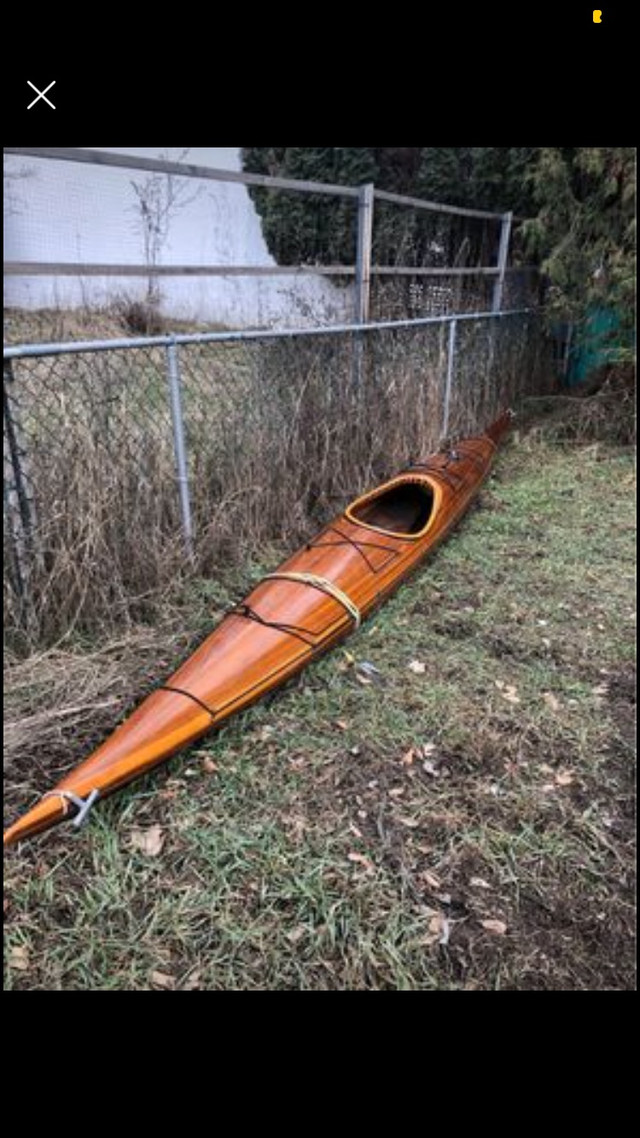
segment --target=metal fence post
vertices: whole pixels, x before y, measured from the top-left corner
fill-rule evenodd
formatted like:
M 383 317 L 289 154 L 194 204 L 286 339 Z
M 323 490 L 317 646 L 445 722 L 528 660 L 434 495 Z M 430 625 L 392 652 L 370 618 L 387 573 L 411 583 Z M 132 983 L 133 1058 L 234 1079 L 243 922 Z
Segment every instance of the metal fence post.
M 181 397 L 181 386 L 178 355 L 178 345 L 174 342 L 167 344 L 167 365 L 177 478 L 179 490 L 181 518 L 186 552 L 189 559 L 193 559 L 194 554 L 193 543 L 193 532 L 186 452 Z
M 447 436 L 449 427 L 450 407 L 451 392 L 454 372 L 454 362 L 456 342 L 457 323 L 457 319 L 451 319 L 449 326 L 447 369 L 444 399 L 442 430 L 441 434 L 444 439 Z
M 34 533 L 34 511 L 25 469 L 25 448 L 19 420 L 14 413 L 10 391 L 15 381 L 11 360 L 5 360 L 3 370 L 3 433 L 4 463 L 3 486 L 4 510 L 9 542 L 8 573 L 18 600 L 20 622 L 25 630 L 29 631 L 33 617 L 31 579 L 35 556 Z
M 365 323 L 369 321 L 370 303 L 371 266 L 374 204 L 374 183 L 368 183 L 359 187 L 356 275 L 355 323 Z
M 513 217 L 513 212 L 506 212 L 502 218 L 497 267 L 498 271 L 493 288 L 492 312 L 501 311 L 504 291 L 504 283 L 509 250 Z

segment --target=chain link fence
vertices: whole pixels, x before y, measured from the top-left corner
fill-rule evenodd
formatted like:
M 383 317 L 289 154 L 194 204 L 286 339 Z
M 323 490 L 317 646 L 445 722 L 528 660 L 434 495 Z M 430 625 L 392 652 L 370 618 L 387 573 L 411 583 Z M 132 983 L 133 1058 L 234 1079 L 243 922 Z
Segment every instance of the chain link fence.
M 437 447 L 444 435 L 466 434 L 485 426 L 500 409 L 544 388 L 548 374 L 544 344 L 536 312 L 500 313 L 395 325 L 290 334 L 258 333 L 156 338 L 127 345 L 60 345 L 4 349 L 4 609 L 6 638 L 16 650 L 48 645 L 67 634 L 88 635 L 150 618 L 161 594 L 183 576 L 223 573 L 269 545 L 295 548 L 358 493 Z

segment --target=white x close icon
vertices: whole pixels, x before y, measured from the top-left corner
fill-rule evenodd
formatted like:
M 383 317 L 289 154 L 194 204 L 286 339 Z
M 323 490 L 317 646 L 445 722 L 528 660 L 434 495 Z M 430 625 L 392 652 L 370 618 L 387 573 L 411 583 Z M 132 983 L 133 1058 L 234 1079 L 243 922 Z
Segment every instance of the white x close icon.
M 56 81 L 54 80 L 46 87 L 44 91 L 40 91 L 31 81 L 27 81 L 28 85 L 37 93 L 37 97 L 28 105 L 27 109 L 30 110 L 42 98 L 52 109 L 56 109 L 54 104 L 46 97 L 46 93 L 54 86 Z

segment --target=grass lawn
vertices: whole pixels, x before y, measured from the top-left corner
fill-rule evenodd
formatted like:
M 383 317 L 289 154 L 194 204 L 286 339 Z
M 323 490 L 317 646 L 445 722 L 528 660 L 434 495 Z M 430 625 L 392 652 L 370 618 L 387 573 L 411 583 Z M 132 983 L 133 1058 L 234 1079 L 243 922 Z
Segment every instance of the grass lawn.
M 355 635 L 290 685 L 187 753 L 99 806 L 83 832 L 64 827 L 8 851 L 5 861 L 5 986 L 10 989 L 296 989 L 628 990 L 634 988 L 634 860 L 635 564 L 634 465 L 631 451 L 600 446 L 559 448 L 534 431 L 510 441 L 472 512 L 421 571 Z M 68 769 L 95 741 L 90 722 L 66 735 L 62 721 L 58 765 Z M 43 752 L 37 786 L 45 790 L 53 781 Z M 23 795 L 10 798 L 12 812 L 29 804 Z M 8 784 L 21 782 L 10 767 Z M 102 714 L 117 719 L 118 705 Z

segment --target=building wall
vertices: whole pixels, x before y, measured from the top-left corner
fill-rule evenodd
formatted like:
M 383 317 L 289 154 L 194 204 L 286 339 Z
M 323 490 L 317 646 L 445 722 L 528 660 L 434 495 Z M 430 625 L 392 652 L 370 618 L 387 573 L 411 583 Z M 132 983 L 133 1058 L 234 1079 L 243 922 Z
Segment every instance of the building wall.
M 133 184 L 142 185 L 151 176 L 143 171 L 113 169 L 75 163 L 5 156 L 5 260 L 25 261 L 145 264 L 139 205 Z M 352 318 L 354 286 L 336 287 L 324 278 L 292 275 L 275 277 L 230 277 L 160 278 L 161 306 L 166 315 L 204 322 L 218 322 L 235 327 L 305 325 Z M 193 179 L 176 179 L 183 195 L 175 210 L 159 263 L 274 265 L 262 235 L 260 222 L 246 186 Z M 6 277 L 5 282 L 5 305 L 31 308 L 105 305 L 117 297 L 143 298 L 147 287 L 144 277 Z M 197 165 L 240 170 L 240 148 L 189 148 L 185 159 Z M 186 154 L 179 148 L 90 148 L 154 158 L 164 155 L 175 161 Z

